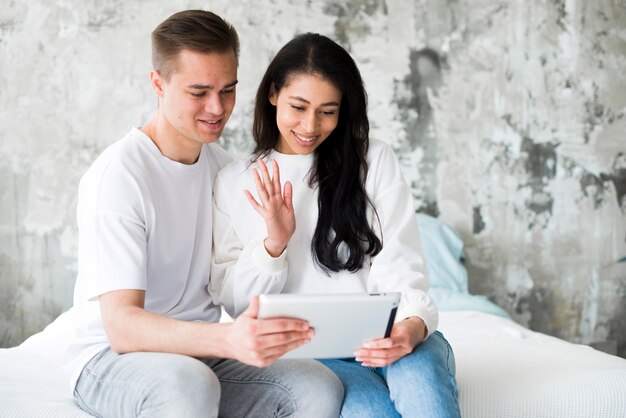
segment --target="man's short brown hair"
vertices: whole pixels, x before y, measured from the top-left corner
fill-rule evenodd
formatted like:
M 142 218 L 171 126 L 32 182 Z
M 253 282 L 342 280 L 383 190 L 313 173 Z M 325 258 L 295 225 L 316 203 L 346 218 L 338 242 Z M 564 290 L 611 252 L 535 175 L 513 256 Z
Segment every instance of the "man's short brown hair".
M 232 51 L 237 59 L 239 54 L 239 39 L 236 31 L 232 25 L 214 13 L 202 10 L 186 10 L 174 14 L 161 23 L 152 33 L 152 61 L 154 67 L 167 81 L 176 68 L 176 59 L 181 50 L 186 49 L 201 53 L 225 53 Z

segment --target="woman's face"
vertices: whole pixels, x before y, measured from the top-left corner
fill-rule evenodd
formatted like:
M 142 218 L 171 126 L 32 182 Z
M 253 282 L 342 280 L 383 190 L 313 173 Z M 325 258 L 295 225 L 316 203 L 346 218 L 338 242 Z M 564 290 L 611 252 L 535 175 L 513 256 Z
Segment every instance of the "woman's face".
M 276 121 L 280 134 L 276 149 L 280 152 L 286 154 L 310 154 L 330 135 L 337 125 L 342 95 L 341 91 L 328 81 L 315 75 L 293 75 L 279 92 L 272 92 L 269 98 L 272 105 L 276 106 Z

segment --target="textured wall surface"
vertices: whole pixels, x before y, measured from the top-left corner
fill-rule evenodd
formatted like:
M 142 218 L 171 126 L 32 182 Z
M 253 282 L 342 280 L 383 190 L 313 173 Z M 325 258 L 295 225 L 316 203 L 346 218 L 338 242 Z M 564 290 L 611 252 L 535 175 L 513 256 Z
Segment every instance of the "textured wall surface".
M 394 145 L 420 210 L 439 216 L 457 229 L 465 240 L 471 292 L 485 294 L 509 311 L 517 321 L 536 330 L 626 356 L 626 262 L 617 262 L 626 256 L 626 6 L 623 0 L 473 0 L 225 1 L 58 0 L 0 1 L 0 347 L 12 346 L 43 327 L 70 306 L 76 271 L 77 230 L 74 222 L 78 179 L 98 154 L 131 127 L 143 124 L 157 104 L 149 86 L 149 32 L 172 12 L 187 8 L 210 8 L 234 23 L 242 40 L 237 107 L 221 143 L 241 156 L 251 149 L 250 131 L 253 95 L 264 69 L 277 49 L 298 32 L 315 31 L 334 37 L 352 53 L 361 68 L 369 92 L 372 135 Z

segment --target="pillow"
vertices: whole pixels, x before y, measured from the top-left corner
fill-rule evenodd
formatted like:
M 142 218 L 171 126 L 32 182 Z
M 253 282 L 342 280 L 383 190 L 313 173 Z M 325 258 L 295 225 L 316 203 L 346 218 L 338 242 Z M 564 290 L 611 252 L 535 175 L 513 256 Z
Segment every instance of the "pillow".
M 482 295 L 471 295 L 468 290 L 468 274 L 463 262 L 463 242 L 457 233 L 450 227 L 437 218 L 425 214 L 417 213 L 417 218 L 421 242 L 424 253 L 428 276 L 431 287 L 429 293 L 435 301 L 440 311 L 460 311 L 464 310 L 484 312 L 510 319 L 510 315 L 500 307 Z
M 427 272 L 430 282 L 431 288 L 442 288 L 466 294 L 468 294 L 468 278 L 466 269 L 462 263 L 463 259 L 463 243 L 461 239 L 454 230 L 437 218 L 421 213 L 417 213 L 417 218 L 421 241 L 426 261 Z

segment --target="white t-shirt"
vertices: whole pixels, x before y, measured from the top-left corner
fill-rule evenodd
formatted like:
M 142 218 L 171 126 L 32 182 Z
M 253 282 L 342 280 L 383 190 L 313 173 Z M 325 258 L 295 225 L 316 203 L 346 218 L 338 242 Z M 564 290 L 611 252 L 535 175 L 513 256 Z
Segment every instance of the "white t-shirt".
M 85 364 L 96 354 L 109 345 L 102 321 L 98 296 L 114 290 L 130 289 L 145 290 L 145 310 L 180 320 L 214 322 L 220 319 L 220 308 L 213 303 L 207 291 L 212 243 L 212 183 L 218 171 L 231 159 L 225 151 L 215 144 L 203 145 L 198 161 L 191 165 L 176 162 L 164 156 L 148 136 L 138 129 L 132 129 L 125 137 L 111 145 L 100 155 L 83 176 L 79 184 L 77 218 L 79 233 L 78 274 L 74 294 L 74 304 L 64 321 L 71 337 L 63 357 L 64 366 L 70 370 L 74 386 Z
M 434 302 L 427 293 L 429 285 L 420 242 L 412 195 L 402 176 L 398 162 L 391 147 L 379 141 L 371 141 L 367 159 L 369 167 L 365 188 L 379 216 L 380 226 L 372 210 L 368 211 L 368 220 L 380 239 L 382 226 L 383 250 L 373 258 L 366 257 L 363 268 L 354 273 L 343 271 L 326 276 L 314 262 L 311 251 L 311 244 L 318 218 L 318 191 L 308 185 L 308 177 L 314 155 L 286 155 L 274 151 L 265 159 L 271 172 L 270 160 L 276 159 L 280 168 L 281 182 L 291 181 L 293 185 L 293 202 L 296 220 L 296 230 L 282 255 L 273 259 L 266 251 L 262 243 L 267 234 L 264 218 L 252 208 L 243 191 L 247 188 L 260 203 L 250 168 L 258 166 L 247 161 L 241 161 L 230 164 L 219 173 L 214 185 L 214 249 L 209 290 L 215 303 L 222 304 L 231 316 L 238 316 L 247 306 L 251 296 L 267 293 L 364 293 L 402 292 L 402 296 L 396 322 L 411 316 L 422 317 L 430 333 L 436 330 L 438 322 L 438 312 Z

